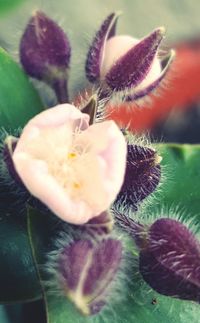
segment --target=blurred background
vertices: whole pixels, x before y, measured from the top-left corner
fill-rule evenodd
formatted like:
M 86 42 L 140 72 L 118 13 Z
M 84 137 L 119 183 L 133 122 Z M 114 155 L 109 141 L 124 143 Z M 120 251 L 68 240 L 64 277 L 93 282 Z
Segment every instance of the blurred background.
M 162 25 L 166 27 L 167 34 L 164 46 L 169 48 L 174 47 L 177 51 L 176 58 L 166 80 L 156 94 L 151 95 L 150 100 L 139 103 L 139 107 L 133 103 L 129 108 L 122 106 L 113 112 L 112 117 L 121 123 L 130 125 L 132 131 L 140 133 L 144 132 L 149 134 L 153 140 L 160 142 L 200 143 L 200 0 L 194 0 L 108 0 L 76 0 L 72 1 L 66 0 L 0 0 L 0 45 L 7 50 L 18 61 L 18 51 L 19 41 L 25 26 L 32 12 L 38 9 L 43 11 L 60 24 L 67 33 L 72 45 L 72 60 L 70 76 L 70 84 L 71 94 L 83 88 L 85 83 L 84 70 L 85 57 L 91 40 L 102 21 L 110 12 L 118 10 L 124 12 L 119 21 L 117 32 L 121 34 L 127 34 L 140 38 L 151 32 L 154 28 Z M 17 323 L 16 314 L 14 320 L 11 311 L 15 308 L 11 306 L 6 308 L 0 307 L 0 323 L 12 322 Z M 26 321 L 26 311 L 24 317 L 24 323 L 31 322 L 29 313 L 29 321 Z M 32 317 L 33 321 L 39 323 L 33 313 Z M 45 87 L 45 93 L 49 93 L 49 89 Z

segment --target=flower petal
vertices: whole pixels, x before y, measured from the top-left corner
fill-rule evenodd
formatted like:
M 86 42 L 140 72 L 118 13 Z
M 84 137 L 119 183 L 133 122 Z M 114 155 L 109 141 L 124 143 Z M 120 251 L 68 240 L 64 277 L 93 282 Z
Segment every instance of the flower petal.
M 107 210 L 112 201 L 113 202 L 123 183 L 124 176 L 125 170 L 124 166 L 126 162 L 126 153 L 127 147 L 123 134 L 119 130 L 118 126 L 112 121 L 106 121 L 102 123 L 94 124 L 87 129 L 83 134 L 83 136 L 88 136 L 92 138 L 94 143 L 92 148 L 94 152 L 98 154 L 99 158 L 102 167 L 102 180 L 103 186 L 106 191 L 105 200 L 104 202 Z
M 37 198 L 50 208 L 52 211 L 65 221 L 75 224 L 82 224 L 87 222 L 93 215 L 92 211 L 84 201 L 74 201 L 70 199 L 68 195 L 55 179 L 50 175 L 48 173 L 48 168 L 45 162 L 40 160 L 35 160 L 27 154 L 23 153 L 14 153 L 13 158 L 16 169 L 22 180 L 31 194 Z
M 83 113 L 79 110 L 74 108 L 74 106 L 67 104 L 62 104 L 44 111 L 37 115 L 32 119 L 27 124 L 24 129 L 16 148 L 16 152 L 23 151 L 27 142 L 31 140 L 39 135 L 41 129 L 50 128 L 54 128 L 59 127 L 65 125 L 73 131 L 77 127 L 83 130 L 89 126 L 89 115 Z

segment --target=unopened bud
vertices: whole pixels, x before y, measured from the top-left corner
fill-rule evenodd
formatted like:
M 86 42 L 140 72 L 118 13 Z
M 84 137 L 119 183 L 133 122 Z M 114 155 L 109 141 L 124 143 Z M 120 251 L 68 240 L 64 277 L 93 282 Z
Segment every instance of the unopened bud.
M 158 155 L 156 151 L 150 148 L 136 145 L 128 144 L 127 149 L 127 160 L 125 176 L 124 180 L 123 185 L 117 198 L 117 203 L 123 203 L 124 206 L 129 208 L 133 210 L 137 210 L 138 204 L 153 192 L 156 188 L 159 183 L 161 175 L 160 161 L 163 160 Z
M 65 248 L 60 256 L 58 266 L 59 264 L 59 271 L 61 275 L 61 286 L 65 291 L 70 300 L 71 300 L 84 315 L 92 315 L 98 313 L 105 304 L 106 305 L 109 288 L 119 268 L 122 256 L 122 248 L 120 240 L 108 239 L 101 241 L 97 244 L 89 240 L 79 240 L 73 242 Z
M 158 220 L 149 228 L 146 242 L 140 252 L 139 267 L 144 280 L 155 290 L 159 293 L 165 295 L 175 297 L 180 299 L 189 300 L 200 302 L 200 244 L 191 231 L 184 225 L 178 221 L 167 218 L 163 218 Z
M 165 33 L 164 27 L 160 27 L 156 29 L 151 33 L 141 40 L 125 35 L 115 36 L 115 30 L 117 19 L 119 15 L 115 14 L 111 14 L 105 19 L 96 35 L 88 53 L 86 64 L 86 74 L 90 82 L 100 84 L 105 97 L 109 97 L 114 92 L 118 93 L 124 101 L 131 101 L 142 97 L 153 91 L 160 83 L 165 76 L 168 70 L 174 56 L 174 52 L 172 51 L 164 58 L 159 57 L 159 48 Z
M 68 71 L 70 60 L 71 50 L 68 38 L 62 29 L 52 20 L 43 13 L 38 10 L 32 17 L 29 22 L 22 37 L 20 47 L 20 56 L 21 62 L 26 72 L 31 76 L 37 79 L 44 81 L 54 88 L 59 101 L 62 103 L 67 101 L 67 85 Z

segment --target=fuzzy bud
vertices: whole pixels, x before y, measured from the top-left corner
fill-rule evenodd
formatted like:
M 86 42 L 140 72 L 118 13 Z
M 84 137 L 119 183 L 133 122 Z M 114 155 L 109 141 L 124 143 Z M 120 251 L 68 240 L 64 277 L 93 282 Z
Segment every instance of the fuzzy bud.
M 78 240 L 73 242 L 64 249 L 58 261 L 59 271 L 61 275 L 61 283 L 62 287 L 69 298 L 84 315 L 93 315 L 99 312 L 104 305 L 106 304 L 110 286 L 116 275 L 117 271 L 119 268 L 122 256 L 122 248 L 120 240 L 108 239 L 100 241 L 97 245 L 89 240 Z
M 22 37 L 20 47 L 20 56 L 21 62 L 27 74 L 37 79 L 44 81 L 54 88 L 60 103 L 64 103 L 68 100 L 67 95 L 67 85 L 68 71 L 70 60 L 71 50 L 68 38 L 62 29 L 52 20 L 43 13 L 38 10 L 32 17 L 29 22 Z
M 117 198 L 116 203 L 123 203 L 124 207 L 129 208 L 134 211 L 137 210 L 138 204 L 153 192 L 156 188 L 159 183 L 161 175 L 161 169 L 159 164 L 162 159 L 155 150 L 149 148 L 136 145 L 128 144 L 127 149 L 127 159 L 125 176 L 123 185 Z
M 165 76 L 168 70 L 174 56 L 174 51 L 170 51 L 169 55 L 160 58 L 158 54 L 160 45 L 163 39 L 165 31 L 164 27 L 159 27 L 141 40 L 125 35 L 115 36 L 115 31 L 118 14 L 113 13 L 105 19 L 95 37 L 89 50 L 86 63 L 86 75 L 90 82 L 95 83 L 100 83 L 105 94 L 105 95 L 110 96 L 112 92 L 117 92 L 126 101 L 131 101 L 143 97 L 155 89 Z
M 200 302 L 200 244 L 191 231 L 184 225 L 178 221 L 167 218 L 163 218 L 154 222 L 149 229 L 147 238 L 143 248 L 141 249 L 139 263 L 140 272 L 147 283 L 156 291 L 161 294 L 174 297 L 181 299 Z

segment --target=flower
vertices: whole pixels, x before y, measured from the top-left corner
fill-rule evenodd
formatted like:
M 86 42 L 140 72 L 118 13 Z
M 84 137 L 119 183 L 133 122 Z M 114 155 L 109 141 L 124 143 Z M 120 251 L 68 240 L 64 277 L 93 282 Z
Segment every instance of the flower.
M 107 121 L 89 126 L 89 116 L 83 113 L 71 104 L 62 104 L 43 112 L 31 119 L 24 129 L 19 139 L 13 155 L 13 160 L 16 170 L 22 181 L 31 194 L 37 198 L 50 208 L 57 216 L 68 222 L 75 224 L 82 224 L 106 210 L 115 199 L 122 185 L 124 176 L 126 160 L 126 142 L 121 132 L 117 126 L 113 121 Z
M 144 96 L 153 90 L 154 90 L 164 77 L 174 56 L 174 51 L 171 51 L 168 56 L 164 56 L 162 60 L 158 56 L 159 47 L 164 35 L 165 31 L 164 27 L 158 28 L 141 40 L 125 35 L 115 36 L 115 30 L 118 14 L 112 14 L 108 16 L 99 29 L 89 50 L 86 65 L 86 75 L 91 83 L 100 82 L 106 94 L 107 93 L 114 91 L 124 96 L 124 101 L 130 101 Z

